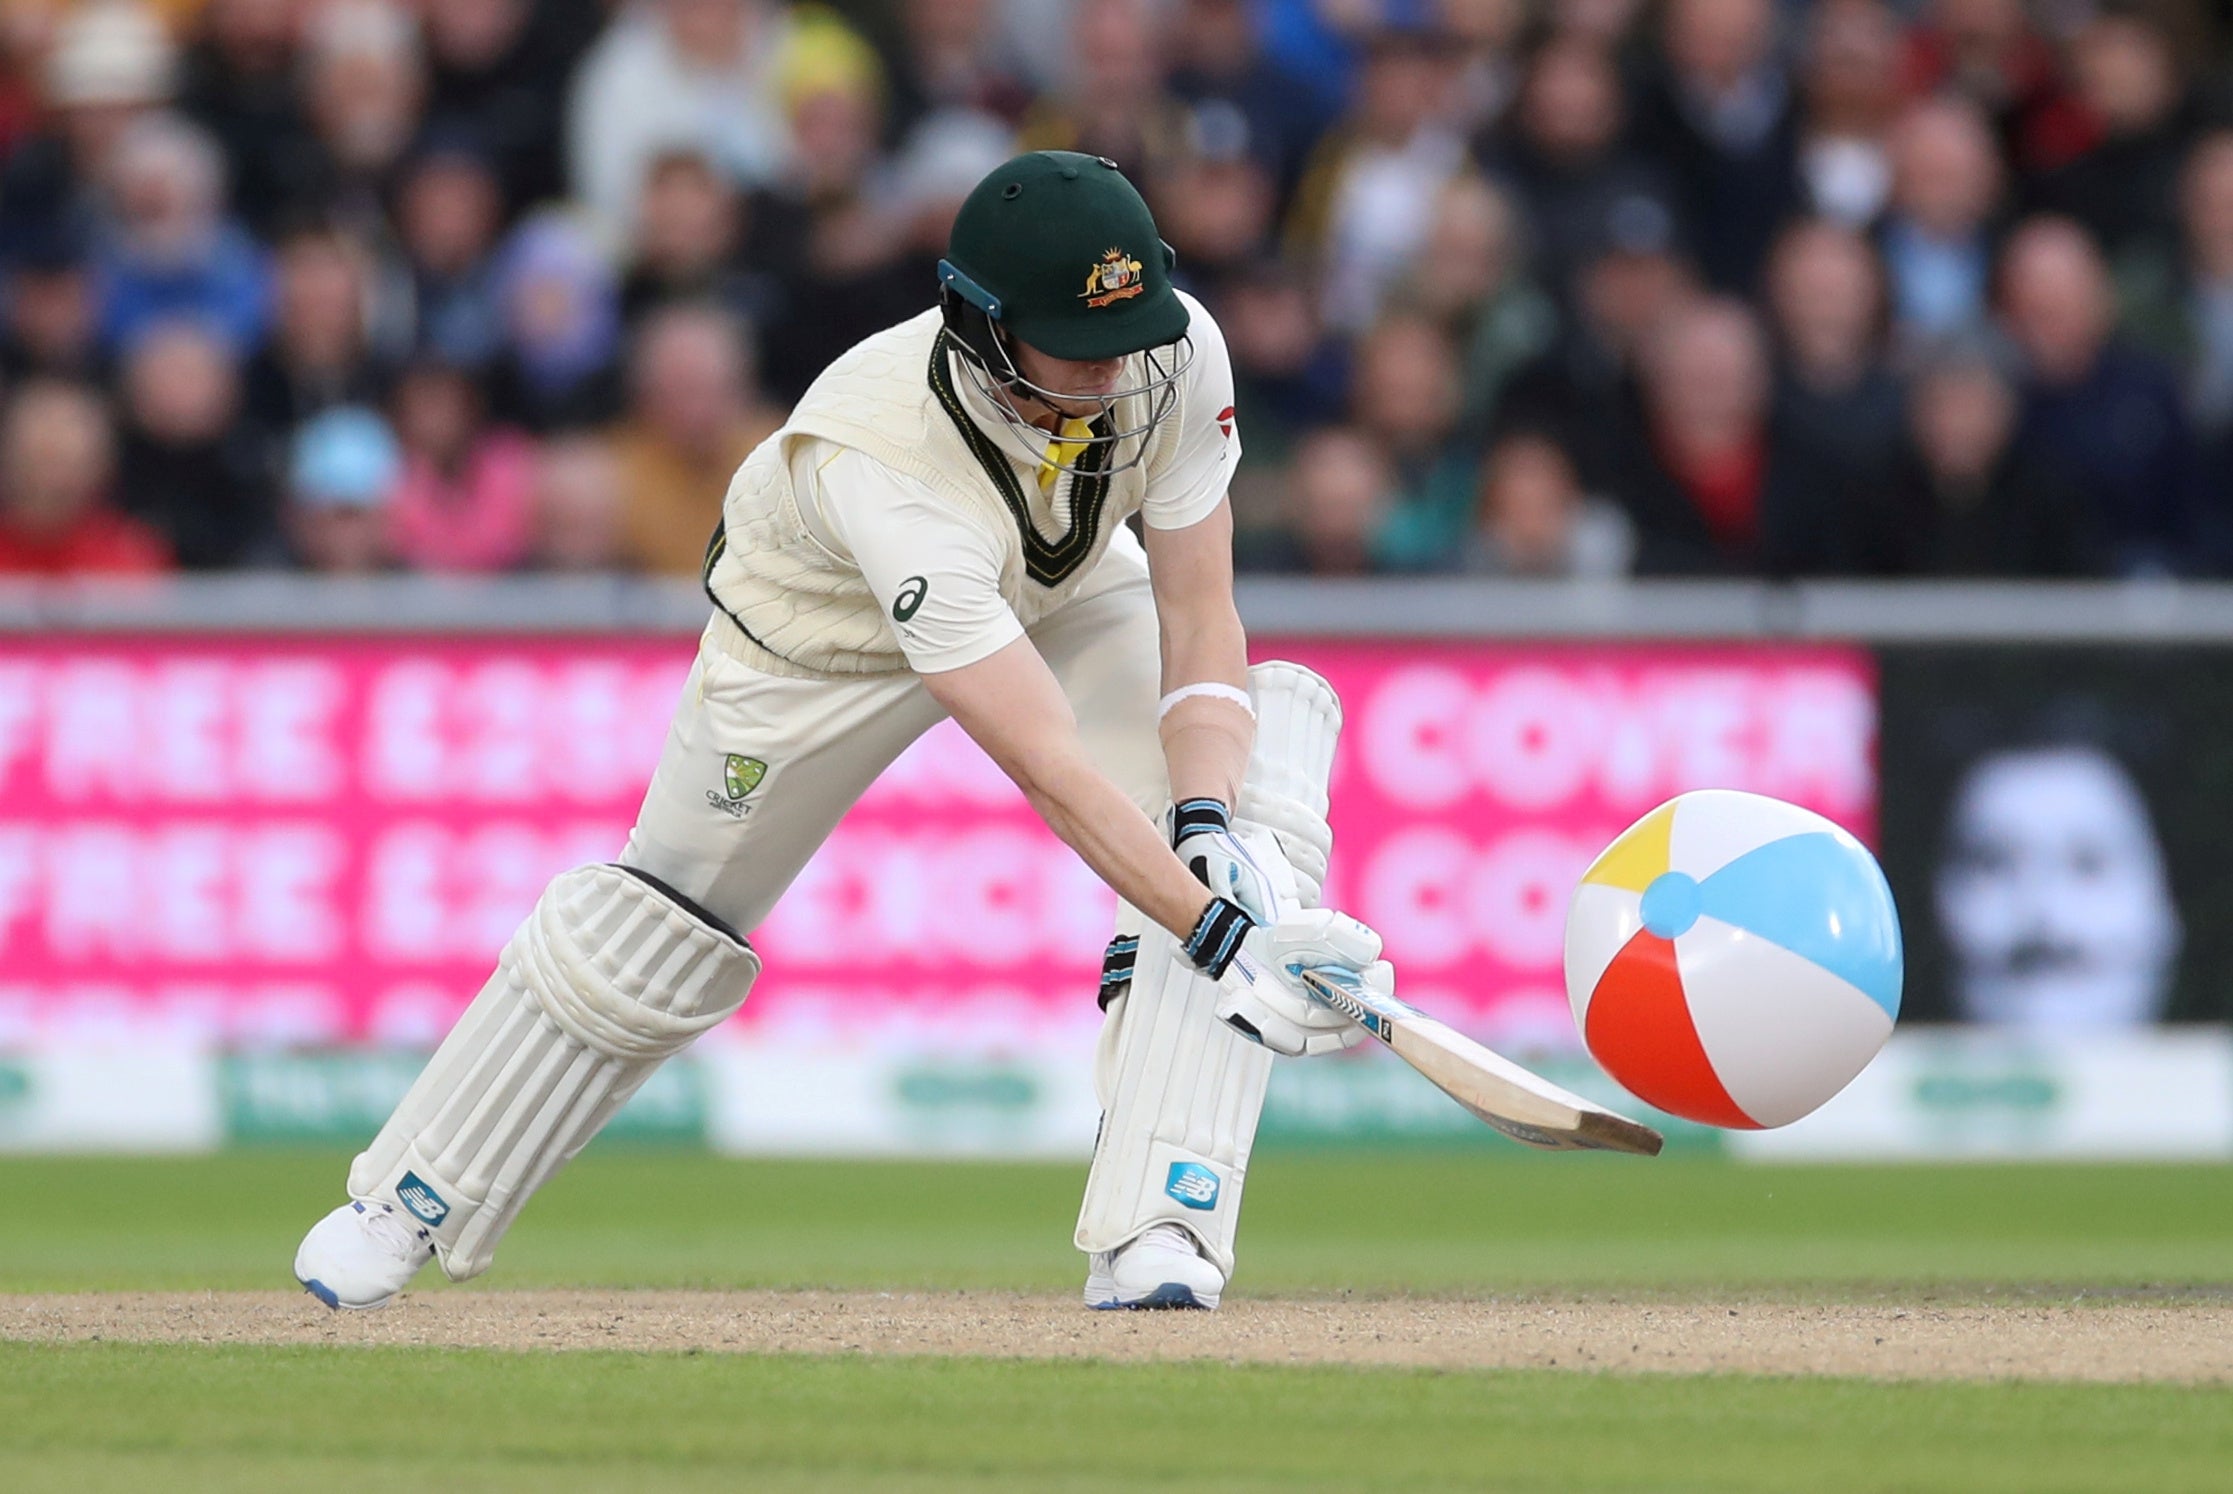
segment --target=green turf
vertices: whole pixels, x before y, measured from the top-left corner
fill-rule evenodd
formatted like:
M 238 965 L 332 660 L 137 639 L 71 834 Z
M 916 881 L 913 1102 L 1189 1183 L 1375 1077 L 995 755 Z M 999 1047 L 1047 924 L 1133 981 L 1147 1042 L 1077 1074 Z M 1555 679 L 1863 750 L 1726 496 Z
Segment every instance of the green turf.
M 0 1483 L 12 1490 L 505 1489 L 1080 1489 L 1654 1491 L 1954 1491 L 2015 1494 L 2222 1491 L 2233 1460 L 2233 1391 L 2012 1385 L 1920 1385 L 1725 1377 L 1606 1377 L 1548 1372 L 1479 1374 L 956 1360 L 156 1347 L 94 1344 L 65 1347 L 0 1346 Z
M 426 1485 L 477 1489 L 1309 1489 L 2058 1491 L 2226 1489 L 2233 1462 L 2233 1390 L 2032 1385 L 1894 1385 L 1832 1380 L 872 1359 L 94 1345 L 0 1348 L 0 1490 L 237 1490 Z M 2223 1167 L 1745 1168 L 1717 1160 L 1266 1155 L 1253 1178 L 1238 1294 L 1304 1291 L 1966 1297 L 2233 1292 L 2233 1190 Z M 1081 1175 L 1077 1167 L 754 1163 L 608 1149 L 585 1158 L 536 1201 L 488 1285 L 1076 1287 L 1080 1265 L 1067 1243 Z M 0 1159 L 0 1290 L 280 1286 L 300 1229 L 338 1198 L 343 1156 L 239 1152 L 209 1159 Z
M 1447 1156 L 1263 1157 L 1252 1176 L 1236 1293 L 1648 1292 L 1862 1297 L 1926 1291 L 1954 1294 L 2233 1291 L 2233 1179 L 2223 1167 L 1762 1168 L 1705 1159 Z M 999 1287 L 1069 1291 L 1081 1272 L 1069 1241 L 1083 1169 L 1071 1166 L 781 1163 L 594 1150 L 541 1195 L 508 1242 L 488 1285 Z M 241 1153 L 196 1159 L 0 1159 L 0 1291 L 281 1286 L 300 1231 L 341 1197 L 343 1156 Z

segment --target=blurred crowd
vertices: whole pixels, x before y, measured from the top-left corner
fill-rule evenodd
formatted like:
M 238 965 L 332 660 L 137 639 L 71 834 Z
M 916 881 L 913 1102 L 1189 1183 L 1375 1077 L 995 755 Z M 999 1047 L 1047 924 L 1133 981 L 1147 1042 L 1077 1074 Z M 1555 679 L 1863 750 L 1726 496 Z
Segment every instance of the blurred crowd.
M 1110 155 L 1134 177 L 1230 343 L 1246 462 L 1233 490 L 1244 568 L 1321 574 L 2046 576 L 2233 573 L 2233 10 L 2196 0 L 893 0 L 0 0 L 0 574 L 287 567 L 326 572 L 695 571 L 730 473 L 827 361 L 858 338 L 926 307 L 952 211 L 979 176 L 1020 147 Z

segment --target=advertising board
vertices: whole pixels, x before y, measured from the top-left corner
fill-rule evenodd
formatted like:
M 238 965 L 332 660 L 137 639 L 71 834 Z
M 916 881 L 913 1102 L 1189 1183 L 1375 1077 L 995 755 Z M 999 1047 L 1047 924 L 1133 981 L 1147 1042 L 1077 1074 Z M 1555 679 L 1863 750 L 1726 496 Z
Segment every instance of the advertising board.
M 340 1140 L 367 1132 L 484 979 L 499 947 L 552 874 L 620 849 L 689 663 L 690 643 L 669 638 L 171 640 L 107 636 L 11 642 L 0 656 L 0 1054 L 116 1045 L 218 1055 L 215 1112 L 233 1140 Z M 1724 784 L 1790 797 L 1874 837 L 1875 687 L 1867 654 L 1827 648 L 1257 642 L 1257 656 L 1298 658 L 1333 680 L 1348 718 L 1332 799 L 1338 851 L 1327 897 L 1383 930 L 1412 999 L 1508 1050 L 1576 1058 L 1558 969 L 1564 898 L 1583 865 L 1621 828 L 1681 788 Z M 741 1015 L 702 1046 L 698 1064 L 638 1102 L 642 1132 L 747 1149 L 1045 1154 L 1083 1150 L 1095 1120 L 1087 1073 L 1099 1015 L 1092 998 L 1114 901 L 957 728 L 942 723 L 907 752 L 854 809 L 754 938 L 768 971 Z M 1408 1125 L 1298 1091 L 1273 1130 L 1308 1140 L 1339 1113 L 1392 1140 Z

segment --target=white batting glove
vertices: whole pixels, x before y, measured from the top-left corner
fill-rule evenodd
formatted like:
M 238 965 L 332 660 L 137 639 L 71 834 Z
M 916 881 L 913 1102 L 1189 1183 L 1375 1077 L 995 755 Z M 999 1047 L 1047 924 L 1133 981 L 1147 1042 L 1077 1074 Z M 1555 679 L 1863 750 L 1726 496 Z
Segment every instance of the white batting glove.
M 1215 896 L 1238 904 L 1258 923 L 1269 922 L 1298 901 L 1294 878 L 1276 876 L 1273 869 L 1256 855 L 1233 824 L 1225 805 L 1214 799 L 1193 799 L 1173 805 L 1168 822 L 1174 852 Z
M 1332 965 L 1358 973 L 1367 985 L 1393 991 L 1393 967 L 1381 957 L 1382 941 L 1374 931 L 1350 916 L 1328 909 L 1307 909 L 1249 931 L 1223 981 L 1215 1014 L 1243 1035 L 1287 1056 L 1312 1056 L 1346 1049 L 1368 1038 L 1364 1029 L 1311 997 L 1300 977 L 1301 970 Z
M 1286 1056 L 1313 1056 L 1350 1047 L 1366 1039 L 1366 1031 L 1312 998 L 1300 978 L 1303 970 L 1331 965 L 1353 971 L 1369 985 L 1393 992 L 1393 968 L 1382 959 L 1379 935 L 1348 915 L 1324 909 L 1294 910 L 1270 924 L 1256 924 L 1236 902 L 1214 900 L 1184 945 L 1189 958 L 1221 984 L 1214 1014 L 1241 1035 Z

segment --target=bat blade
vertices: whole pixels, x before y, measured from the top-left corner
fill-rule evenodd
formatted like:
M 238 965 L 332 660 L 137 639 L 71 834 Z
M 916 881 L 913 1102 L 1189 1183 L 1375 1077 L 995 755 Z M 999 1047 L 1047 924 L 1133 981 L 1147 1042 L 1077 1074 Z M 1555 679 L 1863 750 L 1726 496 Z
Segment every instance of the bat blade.
M 1600 1106 L 1537 1075 L 1391 995 L 1366 987 L 1353 972 L 1328 967 L 1300 971 L 1305 988 L 1322 1004 L 1358 1023 L 1469 1112 L 1518 1143 L 1545 1150 L 1604 1150 L 1651 1156 L 1660 1154 L 1664 1137 L 1652 1128 Z

